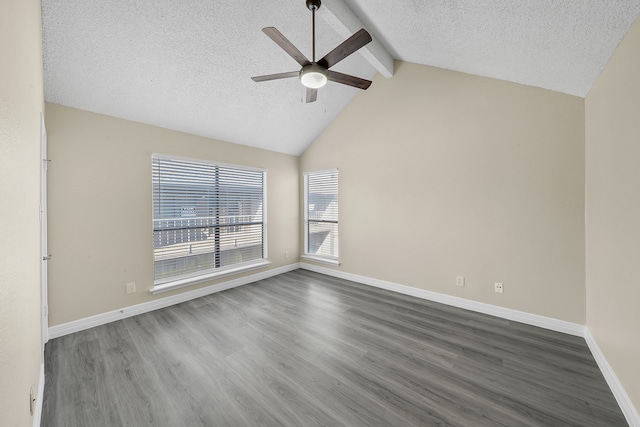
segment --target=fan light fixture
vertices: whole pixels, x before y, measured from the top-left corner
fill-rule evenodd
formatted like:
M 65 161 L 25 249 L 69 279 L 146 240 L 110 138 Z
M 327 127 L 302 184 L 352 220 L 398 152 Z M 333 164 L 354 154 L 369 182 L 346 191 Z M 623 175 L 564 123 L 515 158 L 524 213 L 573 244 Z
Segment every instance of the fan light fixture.
M 327 70 L 315 63 L 313 63 L 306 66 L 304 66 L 300 72 L 300 80 L 302 84 L 308 88 L 315 89 L 322 87 L 326 84 L 328 80 L 327 74 Z

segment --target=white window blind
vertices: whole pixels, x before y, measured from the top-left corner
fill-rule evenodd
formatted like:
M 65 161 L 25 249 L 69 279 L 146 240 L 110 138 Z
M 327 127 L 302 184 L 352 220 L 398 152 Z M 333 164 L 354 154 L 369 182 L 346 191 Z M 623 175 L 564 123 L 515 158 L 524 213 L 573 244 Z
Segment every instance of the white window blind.
M 266 258 L 265 241 L 265 188 L 266 172 L 261 170 L 188 159 L 173 158 L 154 154 L 152 159 L 154 275 L 156 284 L 176 280 L 204 275 Z
M 305 173 L 305 254 L 337 260 L 339 243 L 338 234 L 338 169 Z

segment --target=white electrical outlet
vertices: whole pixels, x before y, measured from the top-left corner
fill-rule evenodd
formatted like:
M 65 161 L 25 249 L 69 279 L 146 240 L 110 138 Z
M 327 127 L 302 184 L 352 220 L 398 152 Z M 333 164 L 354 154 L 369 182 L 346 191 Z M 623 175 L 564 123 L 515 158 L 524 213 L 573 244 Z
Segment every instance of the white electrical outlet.
M 497 282 L 494 283 L 494 288 L 496 293 L 503 293 L 503 283 Z
M 286 260 L 289 256 L 289 253 L 290 252 L 286 251 L 284 253 L 284 257 Z
M 456 279 L 456 286 L 463 287 L 465 286 L 465 278 L 462 276 L 457 276 Z
M 135 282 L 131 282 L 126 284 L 126 294 L 132 294 L 136 292 L 136 286 Z

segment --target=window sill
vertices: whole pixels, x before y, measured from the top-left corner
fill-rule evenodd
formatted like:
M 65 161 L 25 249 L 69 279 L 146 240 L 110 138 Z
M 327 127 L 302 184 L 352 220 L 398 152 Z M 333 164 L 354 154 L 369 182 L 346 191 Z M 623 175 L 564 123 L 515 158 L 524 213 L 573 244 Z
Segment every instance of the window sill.
M 320 262 L 338 266 L 341 265 L 338 259 L 324 257 L 313 255 L 307 254 L 303 254 L 305 255 L 301 255 L 301 258 L 306 259 L 312 261 Z
M 153 294 L 157 294 L 208 281 L 230 275 L 241 273 L 270 265 L 272 262 L 265 260 L 261 260 L 252 263 L 221 270 L 206 274 L 192 277 L 155 284 L 153 288 L 149 292 Z

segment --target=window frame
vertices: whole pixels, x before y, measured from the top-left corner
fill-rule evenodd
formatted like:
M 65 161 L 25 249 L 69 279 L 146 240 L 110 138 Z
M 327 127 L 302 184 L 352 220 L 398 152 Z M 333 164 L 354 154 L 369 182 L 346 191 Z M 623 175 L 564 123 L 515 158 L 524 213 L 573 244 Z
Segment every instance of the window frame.
M 231 164 L 209 160 L 155 153 L 151 154 L 151 196 L 152 201 L 151 208 L 152 253 L 154 277 L 154 287 L 149 291 L 153 294 L 165 292 L 175 289 L 208 281 L 218 278 L 264 267 L 272 263 L 268 260 L 267 211 L 267 169 L 243 165 Z M 154 242 L 155 226 L 154 194 L 155 190 L 154 163 L 156 159 L 192 163 L 211 166 L 262 173 L 262 258 L 245 262 L 168 277 L 155 280 L 155 255 L 156 247 Z
M 330 264 L 339 266 L 341 264 L 339 260 L 340 252 L 339 245 L 340 247 L 339 214 L 340 207 L 339 200 L 339 168 L 330 168 L 321 170 L 309 171 L 303 173 L 304 213 L 304 246 L 301 258 Z M 322 174 L 331 173 L 329 172 L 334 172 L 337 174 L 335 191 L 338 204 L 338 219 L 335 221 L 338 238 L 337 250 L 337 255 L 333 256 L 329 255 L 322 255 L 309 253 L 309 175 Z

